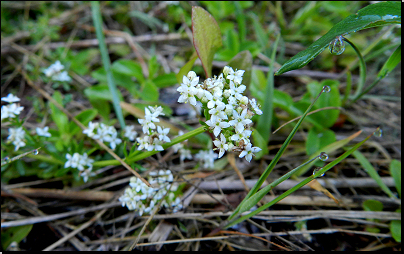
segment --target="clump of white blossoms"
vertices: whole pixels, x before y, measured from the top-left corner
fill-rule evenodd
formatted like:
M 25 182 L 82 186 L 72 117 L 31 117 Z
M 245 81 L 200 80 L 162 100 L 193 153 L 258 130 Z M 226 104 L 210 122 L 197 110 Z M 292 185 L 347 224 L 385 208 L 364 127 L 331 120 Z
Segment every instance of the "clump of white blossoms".
M 143 182 L 139 178 L 133 177 L 130 180 L 130 188 L 125 189 L 124 194 L 119 199 L 123 206 L 127 206 L 128 209 L 137 211 L 140 216 L 151 212 L 158 202 L 162 202 L 161 206 L 172 209 L 173 214 L 183 208 L 181 200 L 175 193 L 179 185 L 173 182 L 173 176 L 171 170 L 160 170 L 151 172 L 150 173 L 148 179 L 149 183 L 154 187 L 149 187 Z
M 206 124 L 217 138 L 214 142 L 215 146 L 219 149 L 219 154 L 218 158 L 222 157 L 225 151 L 240 152 L 239 157 L 245 157 L 247 161 L 251 161 L 253 155 L 261 150 L 259 147 L 252 147 L 250 140 L 251 132 L 250 127 L 252 123 L 251 119 L 254 114 L 261 115 L 262 113 L 255 99 L 250 99 L 242 94 L 246 88 L 242 83 L 242 77 L 245 71 L 240 69 L 235 71 L 230 67 L 226 66 L 223 70 L 223 73 L 216 77 L 206 79 L 203 83 L 199 83 L 199 79 L 194 71 L 190 71 L 187 76 L 183 76 L 183 82 L 177 90 L 181 95 L 177 102 L 184 103 L 188 102 L 195 107 L 198 101 L 202 102 L 204 112 L 207 119 Z
M 14 118 L 18 115 L 20 114 L 24 107 L 20 106 L 19 105 L 19 104 L 13 102 L 19 102 L 20 100 L 19 98 L 15 96 L 10 93 L 7 97 L 2 97 L 1 100 L 9 103 L 8 105 L 3 105 L 1 108 L 1 120 L 5 119 L 6 118 Z
M 67 71 L 62 71 L 65 67 L 61 64 L 59 60 L 57 60 L 54 64 L 50 65 L 47 69 L 46 68 L 43 72 L 46 76 L 51 78 L 54 81 L 63 81 L 70 82 L 71 80 L 70 76 L 68 75 Z
M 192 158 L 191 150 L 186 148 L 185 147 L 186 142 L 187 144 L 187 140 L 184 141 L 179 143 L 178 143 L 172 146 L 174 153 L 178 153 L 179 151 L 180 157 L 180 161 L 182 162 L 186 159 L 191 160 Z M 173 138 L 184 135 L 184 133 L 181 129 L 178 133 L 178 135 Z
M 82 176 L 85 183 L 86 181 L 87 183 L 88 178 L 95 175 L 92 171 L 93 165 L 91 164 L 95 161 L 94 160 L 89 158 L 87 154 L 85 152 L 82 156 L 78 153 L 74 153 L 73 155 L 67 153 L 66 156 L 67 161 L 66 162 L 64 166 L 64 168 L 69 168 L 67 167 L 76 168 L 80 171 L 80 176 Z
M 214 153 L 213 150 L 201 150 L 196 154 L 195 155 L 195 159 L 196 159 L 200 160 L 203 164 L 202 165 L 203 168 L 210 169 L 214 167 L 214 161 L 217 157 L 218 159 L 218 154 Z
M 161 106 L 157 106 L 153 107 L 149 106 L 145 108 L 145 119 L 138 119 L 138 120 L 142 127 L 143 132 L 145 135 L 136 139 L 139 144 L 138 150 L 157 151 L 162 151 L 164 150 L 162 146 L 165 142 L 170 142 L 171 140 L 167 135 L 170 129 L 165 127 L 164 129 L 160 126 L 156 126 L 155 123 L 161 121 L 157 118 L 161 115 L 165 115 Z
M 118 144 L 122 143 L 122 140 L 117 136 L 118 134 L 117 130 L 112 126 L 108 126 L 102 123 L 93 123 L 90 121 L 87 129 L 82 132 L 91 138 L 100 140 L 102 142 L 109 142 L 110 144 L 111 149 L 115 149 Z
M 8 129 L 9 133 L 9 135 L 7 139 L 7 141 L 12 143 L 15 147 L 15 151 L 17 151 L 20 147 L 24 147 L 26 145 L 25 140 L 25 132 L 23 129 L 23 127 L 18 127 L 20 128 L 10 128 Z

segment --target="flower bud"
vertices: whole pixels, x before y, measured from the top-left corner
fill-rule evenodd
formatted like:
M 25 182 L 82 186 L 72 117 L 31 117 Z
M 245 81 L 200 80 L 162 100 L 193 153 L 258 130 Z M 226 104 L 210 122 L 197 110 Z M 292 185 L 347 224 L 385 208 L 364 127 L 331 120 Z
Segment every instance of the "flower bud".
M 226 78 L 232 70 L 233 72 L 233 69 L 231 67 L 227 66 L 225 66 L 223 70 L 223 73 Z
M 188 79 L 192 81 L 196 76 L 196 73 L 194 71 L 190 71 L 187 76 Z
M 248 101 L 248 97 L 244 96 L 240 99 L 240 103 L 246 105 L 247 105 L 249 100 Z

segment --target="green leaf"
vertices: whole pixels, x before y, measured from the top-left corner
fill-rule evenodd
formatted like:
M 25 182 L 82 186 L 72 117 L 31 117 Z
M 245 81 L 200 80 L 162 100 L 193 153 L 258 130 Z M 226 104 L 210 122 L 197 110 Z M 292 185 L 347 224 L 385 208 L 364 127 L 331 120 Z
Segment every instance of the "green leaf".
M 365 170 L 369 175 L 369 176 L 373 178 L 382 190 L 391 198 L 397 199 L 391 191 L 383 181 L 375 169 L 372 165 L 366 158 L 366 157 L 362 155 L 359 151 L 356 151 L 351 154 L 358 160 L 358 161 Z
M 105 120 L 109 119 L 109 115 L 111 111 L 111 107 L 107 100 L 103 100 L 99 99 L 91 100 L 91 99 L 89 100 L 91 104 L 94 108 L 98 110 L 98 112 L 104 119 Z
M 89 100 L 107 100 L 112 101 L 112 96 L 107 85 L 103 84 L 98 84 L 100 85 L 95 85 L 87 88 L 84 90 L 84 94 L 85 94 Z M 121 93 L 118 91 L 119 100 L 122 101 L 123 101 L 123 97 Z
M 255 154 L 255 159 L 259 159 L 264 155 L 268 154 L 268 147 L 267 145 L 268 141 L 263 138 L 258 131 L 253 129 L 252 136 L 254 141 L 254 145 L 262 149 L 261 151 Z
M 383 78 L 395 68 L 401 61 L 401 44 L 393 53 L 386 62 L 382 68 L 379 72 L 377 76 L 379 78 Z
M 56 124 L 61 135 L 66 134 L 68 130 L 67 129 L 69 120 L 68 119 L 64 112 L 63 112 L 54 105 L 53 103 L 49 102 L 49 106 L 51 110 L 51 115 L 52 119 L 55 123 Z M 52 97 L 61 105 L 63 105 L 62 101 L 63 101 L 62 95 L 59 91 L 55 91 L 55 92 Z
M 396 242 L 400 242 L 401 244 L 401 221 L 399 220 L 393 220 L 390 224 L 390 230 L 392 235 Z
M 122 74 L 134 77 L 141 83 L 145 81 L 140 64 L 132 60 L 123 59 L 119 59 L 112 64 L 111 69 L 116 72 Z
M 187 76 L 188 72 L 191 71 L 192 68 L 195 61 L 195 60 L 199 57 L 195 55 L 194 57 L 190 57 L 192 58 L 182 67 L 178 73 L 177 75 L 176 73 L 176 78 L 178 83 L 181 84 L 183 80 L 183 76 Z
M 301 68 L 306 65 L 324 50 L 329 44 L 332 41 L 338 36 L 343 36 L 347 34 L 372 27 L 389 25 L 394 24 L 401 24 L 401 3 L 392 1 L 390 2 L 381 2 L 367 6 L 357 12 L 357 14 L 353 14 L 338 23 L 327 32 L 327 33 L 312 44 L 305 50 L 300 52 L 285 63 L 281 67 L 274 75 L 279 75 L 288 71 Z
M 142 91 L 140 95 L 143 100 L 148 101 L 157 101 L 159 97 L 159 92 L 157 86 L 150 80 L 146 80 Z
M 99 112 L 95 109 L 89 109 L 81 112 L 76 116 L 75 117 L 76 119 L 84 125 L 87 126 L 89 122 L 95 118 L 98 113 Z M 75 122 L 71 121 L 69 124 L 69 131 L 70 135 L 74 135 L 75 134 L 81 130 L 80 128 Z
M 366 211 L 382 211 L 383 209 L 383 205 L 380 201 L 376 200 L 365 200 L 362 204 L 363 209 Z
M 307 136 L 306 145 L 306 151 L 308 155 L 310 155 L 314 154 L 318 151 L 324 147 L 333 143 L 336 142 L 336 136 L 334 132 L 330 130 L 322 130 L 320 131 L 315 128 L 311 128 Z
M 220 30 L 218 25 L 215 19 L 206 11 L 202 8 L 197 6 L 192 6 L 192 23 L 193 43 L 197 53 L 201 61 L 206 74 L 206 78 L 211 77 L 212 67 L 212 63 L 215 52 L 222 46 L 222 42 Z
M 168 73 L 170 74 L 166 74 L 160 75 L 152 80 L 155 85 L 159 88 L 162 88 L 172 86 L 176 84 L 177 82 L 176 75 L 173 73 Z
M 236 69 L 241 70 L 245 70 L 243 77 L 243 81 L 242 83 L 248 88 L 250 84 L 251 80 L 252 64 L 252 57 L 251 53 L 247 50 L 246 50 L 239 53 L 235 56 L 228 62 L 228 66 L 232 67 L 235 71 Z
M 148 63 L 149 74 L 149 78 L 153 78 L 157 72 L 159 67 L 160 67 L 159 62 L 158 64 L 156 55 L 153 55 L 150 59 Z
M 9 245 L 13 242 L 17 242 L 18 243 L 26 237 L 32 229 L 33 225 L 31 224 L 32 225 L 27 225 L 14 227 L 8 228 L 4 230 L 2 229 L 1 236 L 1 240 L 2 250 L 6 250 Z
M 397 160 L 393 159 L 390 164 L 390 172 L 392 177 L 393 177 L 397 191 L 400 197 L 401 197 L 401 162 Z

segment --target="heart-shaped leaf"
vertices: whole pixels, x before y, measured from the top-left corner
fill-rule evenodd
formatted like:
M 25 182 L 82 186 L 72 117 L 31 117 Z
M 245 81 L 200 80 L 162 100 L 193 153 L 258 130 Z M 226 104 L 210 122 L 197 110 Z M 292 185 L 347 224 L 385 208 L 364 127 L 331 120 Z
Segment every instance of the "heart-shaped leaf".
M 222 46 L 222 40 L 221 36 L 220 29 L 215 19 L 206 11 L 202 8 L 197 6 L 192 6 L 192 25 L 193 43 L 197 53 L 202 63 L 207 78 L 211 77 L 212 67 L 212 63 L 215 52 Z
M 288 71 L 301 68 L 305 66 L 324 50 L 337 36 L 341 36 L 364 29 L 378 26 L 382 26 L 394 24 L 401 24 L 401 4 L 398 2 L 381 2 L 367 6 L 360 10 L 355 14 L 350 15 L 346 18 L 338 23 L 330 29 L 327 33 L 312 44 L 305 50 L 300 52 L 285 63 L 281 67 L 274 75 L 279 75 Z

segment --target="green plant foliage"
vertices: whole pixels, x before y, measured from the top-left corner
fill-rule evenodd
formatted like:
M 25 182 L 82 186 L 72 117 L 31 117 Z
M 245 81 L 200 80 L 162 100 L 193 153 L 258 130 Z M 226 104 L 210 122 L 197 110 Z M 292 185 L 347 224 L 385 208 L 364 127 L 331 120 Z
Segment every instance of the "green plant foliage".
M 320 150 L 324 147 L 333 143 L 336 142 L 336 136 L 334 132 L 330 130 L 322 130 L 320 131 L 315 128 L 311 128 L 308 133 L 307 135 L 306 146 L 306 151 L 308 155 L 317 154 L 316 152 Z
M 250 84 L 251 80 L 252 65 L 252 61 L 253 59 L 251 54 L 248 50 L 244 50 L 239 53 L 235 56 L 228 62 L 227 66 L 231 67 L 235 70 L 245 70 L 243 77 L 243 84 L 248 88 Z
M 401 242 L 401 221 L 399 220 L 392 220 L 390 224 L 390 230 L 392 235 L 396 242 L 402 243 Z M 399 211 L 397 212 L 401 213 L 401 211 Z
M 394 180 L 396 188 L 400 198 L 401 198 L 401 162 L 397 160 L 393 159 L 390 164 L 389 170 L 390 168 L 390 173 Z
M 20 226 L 8 228 L 4 230 L 2 228 L 1 236 L 1 240 L 2 250 L 6 250 L 9 245 L 13 242 L 16 242 L 17 244 L 27 236 L 30 232 L 33 226 L 34 225 L 23 225 L 25 226 Z
M 312 44 L 305 50 L 300 52 L 285 63 L 281 67 L 274 75 L 280 75 L 288 71 L 301 68 L 306 65 L 325 49 L 329 44 L 333 40 L 338 36 L 344 35 L 364 29 L 378 26 L 382 26 L 394 24 L 401 24 L 401 4 L 397 2 L 382 2 L 367 6 L 360 10 L 355 14 L 349 16 L 337 24 L 329 31 L 327 33 Z
M 199 57 L 202 63 L 206 76 L 206 78 L 211 77 L 212 67 L 212 63 L 215 52 L 219 49 L 222 45 L 221 33 L 217 23 L 213 17 L 207 12 L 203 8 L 196 6 L 192 6 L 192 24 L 193 40 L 194 46 Z
M 382 211 L 383 209 L 383 205 L 380 201 L 376 200 L 365 200 L 362 204 L 363 209 L 366 211 Z

